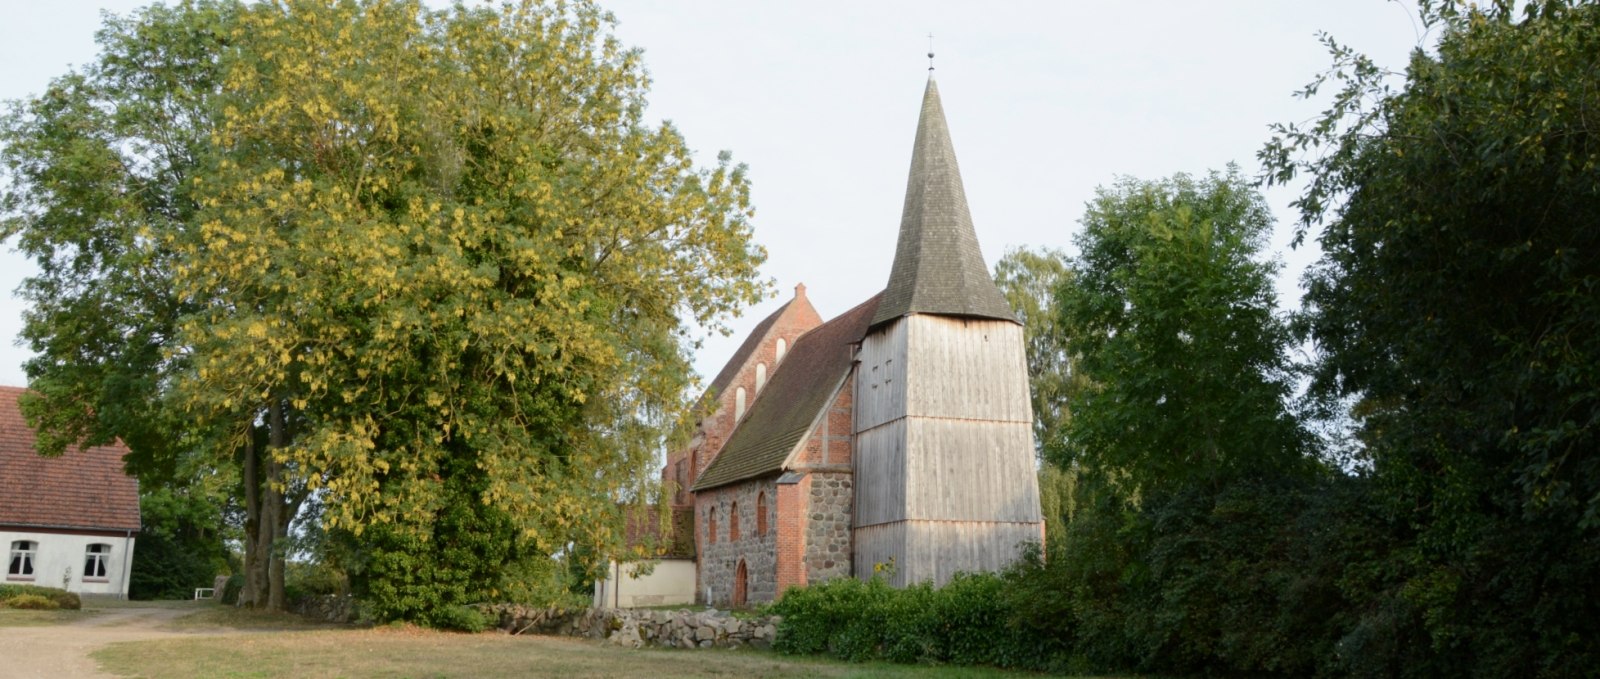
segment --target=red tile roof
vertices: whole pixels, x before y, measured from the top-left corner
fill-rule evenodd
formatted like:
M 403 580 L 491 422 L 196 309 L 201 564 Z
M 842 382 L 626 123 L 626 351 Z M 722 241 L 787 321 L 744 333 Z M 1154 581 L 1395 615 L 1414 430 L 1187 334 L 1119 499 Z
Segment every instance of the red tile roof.
M 27 390 L 15 387 L 0 387 L 0 526 L 30 526 L 113 531 L 140 530 L 138 482 L 124 473 L 122 457 L 129 452 L 121 443 L 84 449 L 70 449 L 58 458 L 40 457 L 35 450 L 35 432 L 26 424 L 18 405 L 18 398 Z

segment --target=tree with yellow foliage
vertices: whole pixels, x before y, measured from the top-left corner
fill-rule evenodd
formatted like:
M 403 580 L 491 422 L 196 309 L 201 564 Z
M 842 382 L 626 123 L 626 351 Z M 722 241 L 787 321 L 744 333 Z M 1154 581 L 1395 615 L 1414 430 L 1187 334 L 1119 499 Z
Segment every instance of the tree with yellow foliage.
M 48 267 L 27 287 L 39 310 L 30 317 L 29 336 L 41 354 L 29 367 L 42 403 L 87 405 L 88 415 L 39 418 L 65 438 L 124 434 L 100 415 L 112 393 L 102 375 L 141 381 L 140 398 L 193 448 L 238 461 L 249 509 L 246 599 L 261 606 L 282 606 L 282 542 L 300 499 L 315 493 L 327 528 L 353 539 L 349 564 L 382 616 L 429 620 L 434 609 L 479 598 L 518 596 L 507 564 L 565 553 L 616 554 L 622 546 L 617 501 L 642 496 L 660 439 L 686 408 L 688 322 L 713 326 L 764 291 L 755 274 L 764 254 L 750 242 L 748 188 L 742 169 L 723 155 L 711 169 L 698 167 L 677 131 L 643 121 L 648 82 L 638 55 L 609 36 L 610 16 L 588 2 L 428 10 L 413 2 L 286 2 L 253 5 L 195 2 L 110 24 L 100 64 L 65 78 L 6 118 L 6 232 L 44 264 L 99 246 L 62 223 L 96 206 L 51 191 L 44 179 L 153 184 L 182 204 L 165 215 L 143 206 L 109 208 L 93 220 L 127 255 L 91 271 L 85 281 L 142 276 L 140 293 L 172 309 L 159 335 L 160 357 L 137 367 L 75 346 L 77 269 Z M 152 118 L 136 131 L 116 128 L 128 116 L 161 109 L 118 99 L 121 87 L 161 88 L 161 69 L 204 71 L 204 88 L 175 83 L 159 96 L 193 104 L 180 120 Z M 105 126 L 57 125 L 51 102 L 75 99 Z M 170 133 L 189 139 L 184 151 L 153 163 L 140 149 Z M 81 168 L 62 155 L 89 144 L 112 162 Z M 134 47 L 164 58 L 127 63 Z M 511 543 L 491 550 L 484 531 Z M 158 460 L 181 448 L 164 441 Z

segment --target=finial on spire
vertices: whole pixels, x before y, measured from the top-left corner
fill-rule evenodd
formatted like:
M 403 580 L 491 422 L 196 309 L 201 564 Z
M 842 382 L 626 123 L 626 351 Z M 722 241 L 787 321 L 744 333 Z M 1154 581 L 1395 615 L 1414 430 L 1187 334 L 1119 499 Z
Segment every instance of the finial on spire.
M 930 75 L 934 70 L 933 60 L 935 55 L 933 49 L 933 33 L 928 33 L 929 45 L 929 51 L 927 55 L 929 59 L 929 67 Z

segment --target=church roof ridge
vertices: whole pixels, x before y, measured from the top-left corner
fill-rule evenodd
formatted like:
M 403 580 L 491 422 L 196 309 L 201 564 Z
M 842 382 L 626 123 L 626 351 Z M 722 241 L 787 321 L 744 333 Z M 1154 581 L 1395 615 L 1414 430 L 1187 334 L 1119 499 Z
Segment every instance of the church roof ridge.
M 984 262 L 975 233 L 936 82 L 931 72 L 925 90 L 915 139 L 895 257 L 889 281 L 871 325 L 877 325 L 908 314 L 921 313 L 1002 319 L 1016 322 L 1016 316 L 994 282 Z

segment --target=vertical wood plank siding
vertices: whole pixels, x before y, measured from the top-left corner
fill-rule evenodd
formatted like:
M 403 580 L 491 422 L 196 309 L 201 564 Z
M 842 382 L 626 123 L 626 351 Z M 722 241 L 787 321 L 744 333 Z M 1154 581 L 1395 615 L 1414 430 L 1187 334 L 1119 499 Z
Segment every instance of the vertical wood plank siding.
M 860 433 L 905 416 L 906 412 L 906 346 L 907 334 L 905 321 L 898 321 L 864 338 L 859 355 L 855 385 L 855 431 Z
M 1041 521 L 1031 430 L 1031 414 L 1021 327 L 1011 322 L 914 314 L 894 321 L 863 340 L 856 382 L 855 523 L 855 574 L 862 578 L 872 577 L 875 565 L 894 563 L 891 582 L 898 586 L 930 580 L 943 585 L 958 571 L 997 571 L 1015 560 L 1023 543 L 1039 541 Z
M 855 440 L 856 448 L 853 463 L 855 479 L 855 526 L 863 526 L 906 519 L 906 463 L 905 459 L 906 441 L 906 420 L 902 418 L 868 431 L 858 433 Z
M 905 413 L 914 416 L 1032 423 L 1022 327 L 1012 322 L 923 315 L 914 315 L 904 320 L 908 332 L 906 369 L 910 374 L 904 379 L 909 388 Z
M 904 519 L 971 521 L 1036 522 L 1041 519 L 1029 423 L 915 417 L 907 418 Z
M 1038 541 L 1040 537 L 1038 523 L 969 522 L 965 521 L 903 521 L 860 528 L 855 533 L 855 572 L 860 579 L 870 579 L 877 565 L 893 563 L 892 572 L 883 573 L 890 584 L 899 587 L 925 581 L 943 586 L 958 572 L 998 571 L 1015 561 L 1025 544 Z

